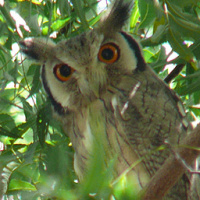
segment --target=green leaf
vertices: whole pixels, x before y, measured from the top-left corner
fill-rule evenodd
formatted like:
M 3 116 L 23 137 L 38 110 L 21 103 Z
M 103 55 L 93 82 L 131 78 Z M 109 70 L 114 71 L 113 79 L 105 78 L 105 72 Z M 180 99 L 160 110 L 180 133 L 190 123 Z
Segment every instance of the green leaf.
M 102 13 L 99 14 L 99 15 L 94 18 L 93 18 L 89 21 L 89 25 L 92 26 L 94 26 L 100 19 L 102 15 Z
M 13 129 L 11 130 L 12 134 L 13 134 L 17 137 L 20 138 L 30 127 L 31 126 L 27 123 L 23 123 L 21 124 L 20 124 Z
M 4 53 L 1 49 L 0 52 L 0 61 L 4 66 L 6 64 L 5 51 Z
M 196 58 L 196 59 L 200 59 L 200 39 L 196 40 L 190 47 L 190 48 L 194 54 Z
M 66 24 L 66 23 L 70 21 L 71 17 L 70 17 L 63 19 L 59 19 L 53 22 L 51 26 L 51 27 L 53 31 L 57 31 L 64 27 Z
M 187 86 L 188 87 L 183 87 L 182 90 L 180 86 L 179 90 L 179 94 L 181 95 L 184 95 L 191 94 L 195 92 L 200 91 L 200 81 L 198 80 L 196 81 L 195 81 Z
M 9 12 L 5 6 L 1 6 L 0 4 L 0 10 L 3 15 L 5 18 L 8 25 L 13 29 L 15 29 L 15 23 L 13 19 L 11 17 L 9 13 Z
M 12 118 L 13 117 L 7 114 L 0 114 L 0 126 L 7 130 L 11 130 L 12 129 L 16 126 L 15 123 L 14 119 Z
M 26 74 L 26 76 L 34 76 L 36 69 L 36 68 L 40 68 L 40 65 L 37 65 L 34 64 L 30 65 Z
M 34 78 L 33 76 L 32 86 L 31 90 L 29 94 L 31 96 L 36 93 L 38 93 L 39 89 L 41 88 L 40 73 L 40 67 L 39 66 L 35 66 L 34 64 L 35 69 Z
M 0 127 L 0 136 L 6 136 L 14 138 L 21 138 L 17 135 L 16 135 L 10 131 L 7 130 L 2 127 Z
M 20 190 L 25 191 L 37 191 L 36 187 L 32 184 L 28 182 L 21 180 L 11 179 L 10 184 L 9 182 L 8 192 L 12 191 L 16 191 Z
M 89 28 L 89 26 L 85 16 L 85 12 L 84 14 L 82 7 L 79 5 L 82 5 L 83 1 L 81 0 L 73 0 L 71 1 L 73 4 L 73 8 L 74 6 L 75 11 L 80 19 L 81 22 L 84 28 L 87 29 Z
M 28 119 L 32 118 L 33 112 L 32 108 L 29 103 L 28 103 L 24 97 L 20 97 L 21 100 L 23 105 L 24 113 L 26 117 L 26 118 L 28 122 Z
M 191 6 L 191 5 L 195 6 L 196 3 L 197 5 L 198 0 L 175 0 L 177 1 L 171 0 L 167 0 L 170 2 L 180 7 Z
M 169 10 L 170 14 L 174 16 L 175 18 L 184 20 L 189 21 L 193 23 L 198 24 L 200 23 L 198 19 L 195 15 L 190 13 L 191 12 L 186 12 L 184 8 L 184 10 L 179 6 L 175 5 L 174 2 L 170 3 L 169 1 L 166 1 L 168 12 Z
M 68 12 L 72 11 L 70 9 L 70 6 L 68 2 L 66 1 L 61 0 L 57 0 L 56 2 L 59 8 L 60 12 L 62 16 L 66 16 L 66 14 L 71 14 Z
M 141 23 L 139 24 L 139 28 L 144 28 L 148 27 L 152 24 L 156 17 L 156 12 L 154 6 L 154 5 L 151 1 L 147 2 L 146 0 L 139 0 L 138 2 L 139 12 L 140 10 Z
M 37 131 L 39 139 L 40 144 L 43 146 L 45 141 L 45 137 L 46 137 L 48 129 L 49 121 L 50 118 L 47 116 L 51 115 L 51 109 L 49 105 L 50 104 L 45 104 L 38 110 L 37 115 Z
M 26 119 L 27 124 L 33 129 L 33 130 L 35 134 L 36 128 L 36 116 L 34 112 L 33 113 L 33 109 L 26 99 L 22 97 L 20 97 L 21 100 L 23 105 L 23 109 Z
M 174 31 L 178 31 L 180 34 L 181 35 L 188 38 L 189 39 L 197 39 L 199 38 L 200 30 L 200 23 L 198 24 L 192 22 L 187 20 L 176 17 L 176 19 L 173 15 L 169 14 L 168 17 L 169 15 L 169 22 L 170 26 Z
M 140 12 L 139 14 L 138 1 L 139 0 L 135 1 L 134 5 L 130 18 L 130 27 L 133 28 L 134 28 L 139 20 Z
M 184 40 L 181 37 L 180 33 L 174 30 L 170 29 L 169 29 L 167 34 L 168 40 L 174 51 L 176 51 L 182 58 L 188 62 L 191 62 L 193 60 L 194 56 L 191 50 L 192 49 L 190 49 L 184 44 Z
M 164 38 L 167 31 L 167 29 L 168 29 L 166 25 L 161 25 L 159 26 L 158 26 L 155 32 L 152 36 L 151 39 L 152 43 L 157 43 L 161 40 L 163 39 L 163 36 Z

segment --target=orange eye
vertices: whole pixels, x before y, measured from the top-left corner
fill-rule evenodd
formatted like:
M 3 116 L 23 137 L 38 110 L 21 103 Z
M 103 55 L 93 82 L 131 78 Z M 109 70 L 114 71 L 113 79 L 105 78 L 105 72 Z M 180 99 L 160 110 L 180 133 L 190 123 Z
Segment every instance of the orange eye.
M 112 43 L 107 43 L 101 46 L 99 51 L 98 56 L 99 61 L 109 64 L 111 64 L 118 60 L 120 53 L 119 47 L 116 44 Z
M 63 82 L 68 81 L 75 70 L 66 64 L 60 63 L 62 64 L 57 64 L 54 68 L 54 74 L 58 80 L 62 81 Z

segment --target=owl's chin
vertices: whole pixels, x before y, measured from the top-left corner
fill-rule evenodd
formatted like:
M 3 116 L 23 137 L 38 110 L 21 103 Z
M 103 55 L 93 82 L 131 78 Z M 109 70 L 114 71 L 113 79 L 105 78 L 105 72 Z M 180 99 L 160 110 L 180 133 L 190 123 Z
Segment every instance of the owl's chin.
M 80 113 L 83 109 L 87 109 L 90 105 L 96 102 L 99 98 L 94 95 L 88 96 L 79 95 L 76 97 L 70 97 L 66 105 L 65 102 L 61 103 L 54 100 L 52 103 L 53 107 L 53 109 L 58 115 L 63 116 L 67 115 L 71 113 Z

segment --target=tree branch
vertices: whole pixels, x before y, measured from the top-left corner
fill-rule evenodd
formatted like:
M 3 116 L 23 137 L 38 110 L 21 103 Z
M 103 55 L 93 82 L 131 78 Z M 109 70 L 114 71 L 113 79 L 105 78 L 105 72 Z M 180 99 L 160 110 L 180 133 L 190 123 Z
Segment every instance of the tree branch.
M 175 77 L 179 75 L 179 74 L 182 70 L 185 65 L 186 64 L 177 64 L 175 68 L 172 70 L 170 74 L 168 74 L 168 75 L 164 80 L 168 85 Z
M 152 178 L 150 182 L 144 190 L 142 195 L 142 200 L 158 200 L 162 199 L 165 195 L 175 184 L 187 169 L 181 161 L 172 153 L 161 168 L 160 168 Z M 200 125 L 198 125 L 188 136 L 181 141 L 179 146 L 175 149 L 174 149 L 176 153 L 180 156 L 182 160 L 188 164 L 186 165 L 192 165 L 192 164 L 198 156 L 200 152 L 194 148 L 199 148 L 200 146 Z

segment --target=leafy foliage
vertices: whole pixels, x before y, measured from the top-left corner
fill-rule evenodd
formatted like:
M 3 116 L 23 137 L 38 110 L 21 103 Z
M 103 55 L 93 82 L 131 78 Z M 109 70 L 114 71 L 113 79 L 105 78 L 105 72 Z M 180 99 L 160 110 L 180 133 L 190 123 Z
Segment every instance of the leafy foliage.
M 109 170 L 102 175 L 100 163 L 101 152 L 97 152 L 88 180 L 81 184 L 77 184 L 76 177 L 73 170 L 73 150 L 68 137 L 63 134 L 58 122 L 54 121 L 49 103 L 42 88 L 39 76 L 40 67 L 31 63 L 19 54 L 17 42 L 26 37 L 52 37 L 55 42 L 78 35 L 89 28 L 94 27 L 98 22 L 102 13 L 100 9 L 108 1 L 87 0 L 83 1 L 79 0 L 64 1 L 60 0 L 8 0 L 0 5 L 0 101 L 0 138 L 2 149 L 0 153 L 0 171 L 1 175 L 0 186 L 0 197 L 18 199 L 90 199 L 109 199 L 109 195 L 114 195 L 116 199 L 135 199 L 134 182 L 126 186 L 125 176 L 113 183 L 109 181 Z M 200 19 L 200 2 L 196 0 L 189 1 L 185 0 L 161 0 L 157 1 L 135 0 L 127 30 L 140 41 L 143 48 L 146 62 L 164 79 L 172 68 L 182 63 L 185 67 L 170 85 L 181 97 L 188 111 L 191 121 L 198 120 L 200 115 L 199 107 L 200 91 L 199 71 L 200 49 Z M 169 59 L 174 52 L 176 52 L 177 57 Z M 171 48 L 170 52 L 166 51 L 166 47 Z

